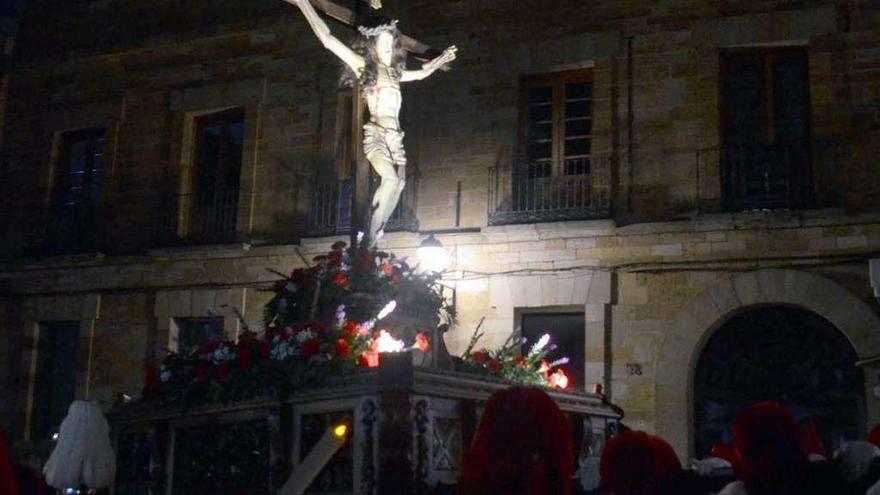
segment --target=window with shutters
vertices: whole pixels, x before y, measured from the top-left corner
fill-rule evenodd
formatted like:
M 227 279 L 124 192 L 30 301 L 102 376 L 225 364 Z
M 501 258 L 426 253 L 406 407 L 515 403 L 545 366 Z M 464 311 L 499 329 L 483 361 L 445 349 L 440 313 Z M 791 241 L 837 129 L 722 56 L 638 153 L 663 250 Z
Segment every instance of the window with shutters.
M 191 195 L 188 199 L 190 212 L 189 231 L 190 241 L 198 243 L 220 243 L 233 241 L 235 237 L 239 202 L 244 129 L 244 113 L 242 109 L 234 109 L 206 115 L 196 119 L 195 166 L 194 188 Z
M 524 78 L 522 82 L 520 141 L 520 156 L 530 177 L 546 177 L 556 175 L 577 175 L 590 173 L 590 158 L 592 126 L 592 81 L 591 72 L 582 70 L 562 72 Z
M 36 372 L 33 385 L 33 402 L 30 425 L 30 438 L 37 441 L 50 440 L 59 427 L 75 397 L 76 387 L 76 363 L 79 338 L 79 321 L 53 321 L 40 323 L 36 345 Z
M 58 158 L 55 167 L 51 201 L 46 236 L 46 250 L 52 254 L 66 254 L 92 251 L 97 248 L 97 224 L 101 200 L 103 159 L 105 143 L 105 133 L 103 129 L 89 129 L 66 132 L 60 135 Z
M 805 207 L 809 205 L 812 187 L 810 148 L 808 60 L 805 49 L 780 49 L 776 50 L 755 50 L 727 52 L 722 55 L 722 173 L 725 206 L 731 210 L 787 208 Z

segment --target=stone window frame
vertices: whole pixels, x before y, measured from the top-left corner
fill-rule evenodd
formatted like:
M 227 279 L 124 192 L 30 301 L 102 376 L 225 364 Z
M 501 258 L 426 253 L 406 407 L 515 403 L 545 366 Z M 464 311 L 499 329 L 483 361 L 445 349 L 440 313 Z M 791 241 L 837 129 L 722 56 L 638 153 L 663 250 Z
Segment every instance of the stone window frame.
M 583 335 L 584 349 L 584 359 L 582 365 L 585 369 L 587 361 L 587 314 L 585 305 L 549 305 L 545 306 L 514 307 L 514 320 L 518 328 L 521 332 L 523 317 L 527 315 L 549 315 L 558 314 L 563 315 L 580 314 L 584 319 Z M 532 341 L 527 341 L 521 348 L 521 353 L 526 352 L 536 342 Z M 591 392 L 593 383 L 578 384 Z M 583 380 L 587 380 L 585 370 L 582 370 Z M 548 328 L 550 332 L 554 329 Z
M 20 352 L 19 383 L 25 384 L 23 395 L 19 395 L 17 409 L 18 425 L 13 429 L 26 441 L 31 441 L 35 389 L 36 385 L 40 326 L 44 323 L 56 321 L 78 321 L 80 328 L 76 359 L 76 385 L 75 398 L 83 398 L 90 393 L 90 381 L 94 379 L 91 358 L 96 324 L 100 316 L 101 294 L 86 294 L 84 295 L 46 296 L 27 298 L 23 303 L 22 326 L 23 332 Z
M 244 116 L 244 136 L 239 184 L 240 196 L 237 207 L 236 224 L 236 240 L 246 241 L 253 233 L 255 217 L 255 204 L 256 170 L 259 159 L 258 152 L 263 103 L 265 99 L 266 79 L 245 79 L 226 83 L 209 84 L 172 90 L 170 106 L 171 129 L 169 154 L 172 164 L 177 164 L 176 191 L 166 191 L 170 194 L 175 194 L 172 203 L 176 213 L 172 219 L 172 227 L 176 237 L 186 241 L 189 237 L 189 213 L 185 205 L 185 197 L 194 190 L 197 119 L 208 115 L 240 108 Z
M 538 86 L 552 86 L 552 123 L 551 146 L 552 152 L 550 176 L 557 176 L 566 175 L 564 163 L 565 159 L 565 117 L 564 113 L 565 101 L 564 87 L 566 83 L 575 82 L 586 82 L 593 83 L 593 69 L 592 65 L 582 68 L 559 68 L 555 70 L 537 74 L 522 75 L 519 79 L 518 117 L 517 134 L 517 155 L 518 165 L 525 163 L 528 159 L 527 144 L 528 124 L 528 102 L 527 93 L 528 89 Z M 594 97 L 590 96 L 590 121 L 592 126 L 594 119 Z M 589 136 L 592 141 L 592 129 Z
M 240 287 L 223 289 L 188 289 L 163 291 L 157 292 L 154 313 L 157 323 L 157 343 L 159 347 L 171 352 L 178 352 L 178 338 L 180 329 L 176 320 L 180 318 L 200 318 L 208 316 L 222 317 L 224 335 L 220 336 L 225 340 L 235 340 L 243 329 L 235 310 L 245 315 L 248 292 L 247 288 Z
M 99 202 L 99 206 L 111 205 L 115 186 L 121 123 L 124 119 L 125 105 L 124 98 L 55 108 L 50 112 L 45 112 L 42 127 L 49 144 L 45 157 L 44 196 L 41 201 L 41 211 L 37 213 L 41 228 L 38 239 L 33 240 L 38 243 L 46 243 L 60 158 L 63 150 L 64 136 L 71 133 L 103 128 L 105 141 L 103 166 L 104 174 Z M 103 231 L 108 227 L 100 212 L 96 220 L 96 247 L 99 252 L 102 246 L 101 240 Z

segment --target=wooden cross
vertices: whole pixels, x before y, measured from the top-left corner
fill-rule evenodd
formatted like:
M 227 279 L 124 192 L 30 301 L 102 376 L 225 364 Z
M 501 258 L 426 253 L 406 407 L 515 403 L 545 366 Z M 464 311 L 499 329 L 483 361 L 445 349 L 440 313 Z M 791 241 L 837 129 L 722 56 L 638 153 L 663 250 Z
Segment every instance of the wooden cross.
M 355 167 L 353 171 L 354 186 L 352 191 L 351 232 L 350 239 L 351 245 L 355 245 L 357 241 L 357 233 L 362 231 L 365 235 L 369 235 L 370 218 L 371 213 L 370 182 L 371 169 L 369 163 L 363 153 L 362 133 L 364 116 L 364 103 L 358 83 L 355 79 L 352 89 L 352 105 L 351 138 L 350 149 L 355 159 Z M 354 27 L 362 23 L 358 12 L 362 0 L 355 0 L 355 11 L 346 8 L 327 0 L 310 0 L 311 4 L 321 13 L 350 27 Z M 440 52 L 425 44 L 411 37 L 401 33 L 400 37 L 403 47 L 417 59 L 426 61 L 435 58 Z M 450 70 L 445 65 L 441 70 Z

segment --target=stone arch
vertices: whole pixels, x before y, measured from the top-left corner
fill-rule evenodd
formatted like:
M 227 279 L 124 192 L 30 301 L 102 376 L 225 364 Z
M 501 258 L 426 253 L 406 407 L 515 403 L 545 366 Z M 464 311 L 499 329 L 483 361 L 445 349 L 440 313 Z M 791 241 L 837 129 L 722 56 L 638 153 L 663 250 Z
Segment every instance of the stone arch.
M 772 304 L 795 306 L 815 313 L 829 321 L 847 337 L 860 359 L 880 354 L 880 339 L 876 333 L 880 326 L 880 319 L 867 304 L 840 285 L 820 275 L 796 270 L 773 269 L 733 274 L 690 300 L 681 310 L 665 336 L 654 364 L 655 432 L 670 442 L 681 457 L 688 458 L 693 454 L 693 375 L 700 353 L 711 335 L 735 313 L 749 307 Z M 877 422 L 879 408 L 869 399 L 866 412 L 869 423 Z M 865 376 L 866 397 L 873 384 L 871 377 Z

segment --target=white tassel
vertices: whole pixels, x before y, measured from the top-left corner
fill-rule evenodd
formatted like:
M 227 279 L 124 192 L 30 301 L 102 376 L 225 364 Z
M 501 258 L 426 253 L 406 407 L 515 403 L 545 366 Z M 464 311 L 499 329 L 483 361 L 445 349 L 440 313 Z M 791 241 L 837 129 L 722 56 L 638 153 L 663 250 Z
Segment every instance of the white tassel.
M 49 459 L 43 468 L 43 472 L 49 485 L 58 489 L 77 487 L 81 482 L 90 488 L 101 488 L 110 484 L 115 473 L 115 455 L 110 444 L 109 427 L 98 402 L 74 401 L 69 408 L 68 414 L 61 424 L 58 441 Z

